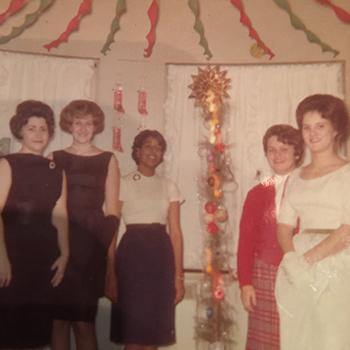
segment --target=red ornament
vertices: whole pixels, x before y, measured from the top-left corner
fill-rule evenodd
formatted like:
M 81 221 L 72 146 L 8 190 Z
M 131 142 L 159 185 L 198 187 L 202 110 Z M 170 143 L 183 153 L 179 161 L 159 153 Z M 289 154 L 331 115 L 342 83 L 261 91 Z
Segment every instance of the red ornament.
M 225 144 L 221 143 L 216 143 L 214 147 L 216 152 L 223 153 L 225 150 Z
M 207 231 L 212 234 L 217 234 L 219 230 L 219 228 L 214 222 L 210 222 L 207 226 Z
M 218 288 L 217 286 L 214 292 L 214 295 L 217 300 L 221 300 L 224 299 L 225 295 L 224 291 L 223 291 L 222 287 L 218 286 Z
M 205 205 L 205 211 L 210 214 L 216 213 L 214 212 L 217 210 L 217 206 L 216 202 L 210 201 L 208 201 Z

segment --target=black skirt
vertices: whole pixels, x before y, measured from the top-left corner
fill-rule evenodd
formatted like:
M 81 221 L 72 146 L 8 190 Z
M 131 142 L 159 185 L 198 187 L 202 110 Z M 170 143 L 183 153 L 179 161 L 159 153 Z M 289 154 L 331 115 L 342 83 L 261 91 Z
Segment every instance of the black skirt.
M 147 345 L 168 345 L 175 342 L 175 324 L 174 320 L 175 312 L 175 292 L 174 277 L 175 271 L 174 256 L 171 242 L 164 225 L 156 224 L 136 224 L 127 226 L 127 230 L 120 243 L 116 255 L 116 269 L 118 284 L 118 302 L 112 306 L 111 325 L 111 340 L 117 343 Z

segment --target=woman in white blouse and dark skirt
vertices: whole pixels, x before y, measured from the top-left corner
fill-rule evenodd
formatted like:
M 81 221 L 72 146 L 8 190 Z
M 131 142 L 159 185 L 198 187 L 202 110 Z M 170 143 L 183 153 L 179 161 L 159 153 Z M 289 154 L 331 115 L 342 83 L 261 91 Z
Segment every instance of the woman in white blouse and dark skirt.
M 180 223 L 180 203 L 181 197 L 176 185 L 168 179 L 156 174 L 156 169 L 163 160 L 163 156 L 166 149 L 166 142 L 161 134 L 155 130 L 143 130 L 135 138 L 132 150 L 132 157 L 137 165 L 137 170 L 123 177 L 121 181 L 120 198 L 122 217 L 126 225 L 126 230 L 117 249 L 116 258 L 116 271 L 118 283 L 118 302 L 113 305 L 111 323 L 111 341 L 125 345 L 125 350 L 153 350 L 160 346 L 168 345 L 175 342 L 175 331 L 174 316 L 175 306 L 183 297 L 184 291 L 182 258 L 183 254 L 183 244 Z

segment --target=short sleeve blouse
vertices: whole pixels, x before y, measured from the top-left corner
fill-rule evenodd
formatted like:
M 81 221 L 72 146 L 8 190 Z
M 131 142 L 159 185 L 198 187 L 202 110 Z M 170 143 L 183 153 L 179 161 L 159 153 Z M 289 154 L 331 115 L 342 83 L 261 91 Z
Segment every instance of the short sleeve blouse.
M 168 210 L 170 202 L 182 201 L 181 195 L 175 183 L 169 179 L 168 179 L 157 174 L 149 177 L 143 175 L 137 171 L 135 171 L 121 178 L 120 191 L 120 199 L 123 203 L 122 212 L 123 219 L 126 225 L 131 224 L 136 224 L 140 223 L 144 224 L 151 223 L 157 223 L 166 224 L 167 220 Z
M 350 224 L 350 165 L 349 163 L 328 174 L 312 179 L 304 179 L 300 177 L 300 173 L 301 169 L 297 169 L 292 175 L 284 197 L 277 222 L 295 226 L 298 218 L 300 221 L 300 230 L 311 229 L 336 229 L 342 224 Z

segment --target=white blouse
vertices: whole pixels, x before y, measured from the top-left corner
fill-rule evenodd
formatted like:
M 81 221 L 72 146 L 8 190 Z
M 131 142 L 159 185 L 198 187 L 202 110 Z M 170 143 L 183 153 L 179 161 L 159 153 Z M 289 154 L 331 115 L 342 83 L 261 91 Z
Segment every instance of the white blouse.
M 167 222 L 168 210 L 170 202 L 182 201 L 181 195 L 175 183 L 169 179 L 156 174 L 150 177 L 142 175 L 139 171 L 134 171 L 121 178 L 120 191 L 120 199 L 123 203 L 122 210 L 122 217 L 126 225 L 131 224 L 140 224 L 157 223 L 166 224 Z

